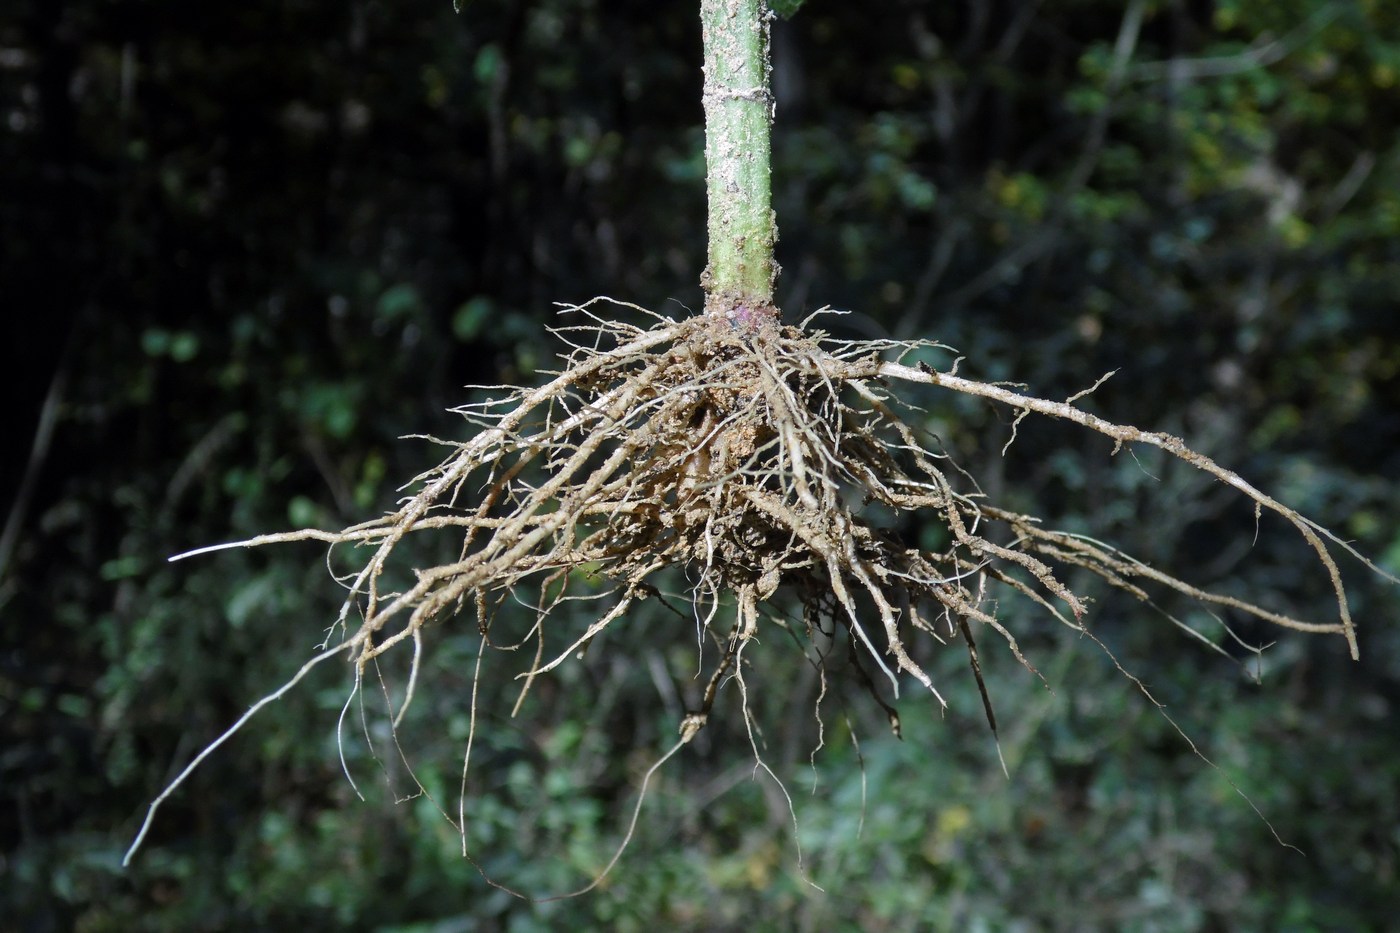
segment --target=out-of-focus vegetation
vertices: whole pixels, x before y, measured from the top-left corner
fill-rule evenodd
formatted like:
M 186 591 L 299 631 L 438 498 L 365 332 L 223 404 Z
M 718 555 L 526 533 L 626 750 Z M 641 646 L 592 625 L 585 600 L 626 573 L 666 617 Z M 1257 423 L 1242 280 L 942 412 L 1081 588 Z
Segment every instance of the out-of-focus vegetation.
M 1094 628 L 1300 855 L 1288 847 L 1095 649 L 1049 624 L 1021 641 L 1053 693 L 987 642 L 983 651 L 1012 780 L 1003 779 L 969 674 L 948 663 L 949 716 L 912 690 L 900 704 L 905 741 L 896 741 L 859 690 L 826 698 L 826 746 L 813 759 L 815 682 L 773 636 L 750 656 L 792 665 L 791 693 L 760 696 L 767 758 L 794 794 L 796 833 L 780 792 L 754 770 L 742 729 L 705 735 L 660 773 L 631 849 L 598 893 L 531 906 L 486 883 L 379 734 L 377 765 L 351 716 L 344 750 L 363 803 L 342 774 L 335 735 L 349 674 L 323 670 L 218 753 L 167 806 L 132 870 L 118 864 L 148 800 L 195 751 L 302 663 L 331 621 L 338 594 L 315 547 L 227 553 L 167 566 L 166 554 L 295 525 L 341 526 L 382 509 L 436 453 L 403 433 L 453 434 L 465 383 L 525 381 L 550 363 L 551 302 L 606 293 L 677 315 L 697 306 L 704 247 L 698 16 L 688 5 L 599 0 L 470 3 L 295 0 L 204 6 L 160 0 L 27 0 L 0 8 L 0 281 L 12 418 L 2 483 L 12 522 L 0 586 L 0 905 L 25 931 L 343 927 L 390 929 L 744 928 L 1384 929 L 1400 879 L 1400 643 L 1397 592 L 1360 573 L 1350 580 L 1363 657 L 1351 663 L 1340 640 L 1284 636 L 1229 620 L 1246 639 L 1279 639 L 1262 657 L 1263 685 L 1140 605 L 1104 594 Z M 774 29 L 780 300 L 792 320 L 827 302 L 857 312 L 828 325 L 853 335 L 930 336 L 960 348 L 970 369 L 1062 398 L 1119 369 L 1089 404 L 1115 420 L 1175 432 L 1400 571 L 1400 12 L 1387 3 L 1259 0 L 953 4 L 892 1 L 875 6 L 811 2 Z M 691 684 L 693 630 L 658 610 L 535 689 L 533 716 L 509 719 L 510 684 L 483 711 L 469 799 L 471 853 L 495 880 L 534 894 L 570 890 L 601 868 L 621 835 L 642 771 L 672 737 Z M 1193 581 L 1326 619 L 1329 590 L 1299 544 L 1214 484 L 1151 455 L 1109 457 L 1107 442 L 1029 420 L 1005 460 L 1006 419 L 985 406 L 928 396 L 930 425 L 985 479 L 990 494 L 1119 543 Z M 470 624 L 435 636 L 433 690 L 401 738 L 436 802 L 454 813 L 474 648 Z M 1254 657 L 1184 608 L 1178 617 L 1253 669 Z

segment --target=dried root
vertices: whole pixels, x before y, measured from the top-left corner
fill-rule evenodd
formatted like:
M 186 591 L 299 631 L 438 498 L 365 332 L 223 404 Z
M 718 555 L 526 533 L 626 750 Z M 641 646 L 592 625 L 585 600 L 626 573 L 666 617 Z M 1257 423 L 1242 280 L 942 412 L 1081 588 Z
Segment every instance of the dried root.
M 574 655 L 656 589 L 651 581 L 662 569 L 687 569 L 699 617 L 708 625 L 731 594 L 736 620 L 729 643 L 734 654 L 760 630 L 760 606 L 779 598 L 833 614 L 897 692 L 900 671 L 938 692 L 909 649 L 917 638 L 963 637 L 960 623 L 982 623 L 998 632 L 1024 664 L 1014 638 L 987 607 L 984 591 L 989 579 L 1027 595 L 1074 629 L 1083 625 L 1085 603 L 1061 581 L 1066 567 L 1082 568 L 1145 600 L 1147 581 L 1296 630 L 1340 634 L 1357 650 L 1339 572 L 1322 538 L 1352 548 L 1174 438 L 1109 423 L 1073 407 L 898 361 L 919 344 L 835 341 L 756 315 L 701 315 L 679 322 L 660 317 L 649 330 L 599 318 L 590 310 L 595 301 L 566 308 L 591 320 L 556 332 L 572 346 L 562 370 L 544 385 L 459 410 L 479 430 L 442 464 L 414 480 L 416 491 L 393 513 L 335 534 L 304 532 L 253 539 L 247 545 L 309 537 L 374 549 L 351 579 L 340 622 L 359 616 L 358 629 L 347 632 L 350 652 L 360 668 L 421 632 L 424 626 L 470 609 L 489 644 L 497 607 L 509 596 L 535 608 L 535 661 L 522 673 L 527 683 Z M 990 398 L 1020 410 L 1073 420 L 1118 441 L 1154 444 L 1211 473 L 1294 524 L 1316 551 L 1335 588 L 1340 618 L 1330 625 L 1301 621 L 1235 598 L 1207 593 L 1091 539 L 1042 527 L 1036 518 L 989 505 L 944 453 L 936 452 L 900 414 L 888 388 L 892 380 L 935 385 Z M 459 541 L 457 560 L 416 571 L 416 582 L 400 592 L 382 592 L 381 575 L 407 535 L 451 535 Z M 901 542 L 891 523 L 871 520 L 873 503 L 887 515 L 936 515 L 948 530 L 946 550 L 930 553 Z M 565 631 L 553 611 L 581 590 L 605 607 L 585 629 Z
M 442 463 L 408 484 L 412 492 L 395 512 L 338 533 L 305 530 L 197 550 L 311 539 L 370 550 L 343 581 L 348 591 L 338 620 L 341 640 L 302 668 L 344 653 L 356 663 L 359 684 L 368 664 L 407 641 L 413 643 L 412 672 L 398 722 L 412 699 L 425 627 L 470 612 L 486 646 L 525 650 L 520 705 L 535 679 L 579 652 L 642 601 L 657 595 L 664 570 L 684 570 L 697 624 L 721 650 L 708 668 L 702 704 L 685 717 L 675 751 L 703 729 L 723 678 L 743 676 L 741 652 L 763 628 L 762 608 L 771 604 L 829 635 L 833 626 L 846 629 L 856 674 L 898 729 L 898 718 L 865 671 L 861 657 L 884 675 L 896 696 L 903 672 L 943 699 L 917 657 L 929 641 L 957 641 L 968 650 L 994 732 L 991 702 L 982 684 L 971 628 L 982 624 L 999 634 L 1015 657 L 1031 669 L 986 593 L 998 584 L 1028 597 L 1071 628 L 1084 633 L 1085 602 L 1063 583 L 1066 569 L 1080 568 L 1145 601 L 1148 582 L 1295 630 L 1341 634 L 1356 655 L 1355 633 L 1328 540 L 1387 576 L 1344 542 L 1174 438 L 1104 421 L 1065 402 L 1053 402 L 900 361 L 921 344 L 836 341 L 752 311 L 701 315 L 679 322 L 624 304 L 656 320 L 649 329 L 603 319 L 592 312 L 595 301 L 565 309 L 589 320 L 555 332 L 570 345 L 563 368 L 539 389 L 505 389 L 498 399 L 459 409 L 477 431 Z M 1331 579 L 1340 615 L 1335 623 L 1308 623 L 1235 598 L 1205 592 L 1091 539 L 1042 527 L 1036 518 L 989 505 L 969 477 L 907 421 L 889 387 L 895 381 L 931 385 L 992 399 L 1016 410 L 1072 420 L 1117 442 L 1153 444 L 1211 474 L 1290 522 L 1313 548 Z M 450 539 L 456 559 L 413 570 L 412 584 L 393 590 L 386 572 L 406 539 Z M 899 517 L 910 512 L 947 527 L 943 551 L 922 550 L 899 539 Z M 514 628 L 500 629 L 496 611 L 507 599 L 533 608 L 534 619 L 522 641 Z M 600 606 L 590 624 L 573 628 L 579 612 L 557 612 L 568 601 Z M 153 811 L 195 765 L 247 719 L 209 746 L 152 806 Z

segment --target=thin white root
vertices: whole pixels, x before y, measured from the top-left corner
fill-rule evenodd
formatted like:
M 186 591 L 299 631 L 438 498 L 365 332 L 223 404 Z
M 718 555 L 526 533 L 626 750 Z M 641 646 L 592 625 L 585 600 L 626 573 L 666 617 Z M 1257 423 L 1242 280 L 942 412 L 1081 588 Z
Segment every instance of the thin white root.
M 136 836 L 123 857 L 122 866 L 128 867 L 133 857 L 141 847 L 159 808 L 184 782 L 204 760 L 241 729 L 249 720 L 266 706 L 279 699 L 291 690 L 317 665 L 351 648 L 351 643 L 345 643 L 334 648 L 322 652 L 306 662 L 295 675 L 276 690 L 259 700 L 221 735 L 207 745 L 165 788 L 152 802 Z

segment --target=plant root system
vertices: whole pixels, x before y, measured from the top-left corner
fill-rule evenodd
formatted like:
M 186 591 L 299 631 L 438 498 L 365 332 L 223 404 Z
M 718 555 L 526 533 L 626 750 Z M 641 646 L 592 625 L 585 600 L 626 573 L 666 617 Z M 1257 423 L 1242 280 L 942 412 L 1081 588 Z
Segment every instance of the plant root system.
M 1146 601 L 1150 582 L 1296 630 L 1342 634 L 1355 652 L 1355 638 L 1338 570 L 1322 538 L 1350 551 L 1346 544 L 1174 438 L 1102 421 L 1067 402 L 1052 402 L 899 361 L 922 344 L 834 340 L 744 309 L 674 321 L 629 305 L 656 320 L 649 329 L 605 319 L 592 312 L 595 301 L 565 308 L 588 322 L 555 330 L 570 346 L 562 369 L 538 389 L 506 389 L 504 396 L 459 410 L 479 430 L 440 465 L 416 479 L 398 511 L 337 533 L 301 532 L 257 538 L 242 545 L 311 538 L 372 549 L 351 578 L 340 620 L 361 619 L 347 646 L 360 668 L 404 642 L 418 643 L 423 627 L 469 610 L 489 645 L 496 611 L 509 598 L 534 608 L 532 661 L 521 673 L 525 687 L 587 645 L 641 601 L 659 594 L 652 578 L 667 568 L 684 568 L 697 621 L 722 648 L 703 707 L 688 718 L 690 735 L 705 721 L 717 681 L 761 628 L 762 606 L 777 599 L 796 601 L 804 619 L 832 619 L 897 691 L 901 671 L 936 693 L 938 689 L 910 649 L 918 639 L 972 641 L 967 624 L 991 627 L 1029 669 L 1013 635 L 991 610 L 987 586 L 999 584 L 1025 595 L 1073 629 L 1084 631 L 1085 602 L 1063 583 L 1066 568 L 1081 568 Z M 1235 598 L 1205 592 L 1084 536 L 1047 529 L 1036 518 L 987 503 L 972 480 L 910 422 L 889 388 L 894 380 L 935 385 L 992 399 L 1018 409 L 1072 420 L 1122 443 L 1152 443 L 1207 471 L 1295 525 L 1319 556 L 1336 590 L 1339 621 L 1308 623 Z M 415 571 L 413 585 L 391 593 L 381 590 L 381 576 L 406 535 L 453 535 L 457 559 Z M 946 546 L 936 552 L 911 546 L 896 534 L 903 512 L 944 525 Z M 586 628 L 566 630 L 554 610 L 575 599 L 602 605 Z
M 517 711 L 537 679 L 577 654 L 646 599 L 671 600 L 660 587 L 681 578 L 698 637 L 706 686 L 701 702 L 679 723 L 680 737 L 647 776 L 704 728 L 724 677 L 736 677 L 748 715 L 742 651 L 773 619 L 803 619 L 813 646 L 843 630 L 856 677 L 899 732 L 899 719 L 866 665 L 879 670 L 895 697 L 905 674 L 944 700 L 919 658 L 932 646 L 956 642 L 967 650 L 993 732 L 997 730 L 972 630 L 991 628 L 1025 667 L 1034 672 L 996 608 L 998 588 L 1024 595 L 1063 624 L 1101 644 L 1086 625 L 1086 601 L 1064 583 L 1069 571 L 1087 572 L 1146 602 L 1148 584 L 1298 631 L 1341 634 L 1355 656 L 1358 648 L 1342 582 L 1328 543 L 1394 580 L 1345 542 L 1171 436 L 1107 422 L 1073 405 L 1022 395 L 1009 388 L 903 362 L 930 343 L 834 340 L 804 326 L 781 326 L 775 309 L 738 307 L 675 321 L 633 305 L 602 298 L 563 309 L 584 320 L 554 331 L 568 346 L 562 368 L 537 389 L 497 387 L 494 398 L 458 409 L 476 431 L 463 443 L 432 440 L 452 449 L 443 463 L 414 479 L 396 511 L 339 532 L 311 530 L 268 535 L 179 554 L 314 539 L 354 557 L 341 612 L 319 654 L 200 753 L 153 803 L 126 860 L 138 849 L 157 808 L 210 753 L 325 659 L 344 656 L 355 662 L 357 691 L 369 664 L 406 643 L 412 646 L 411 667 L 396 726 L 413 702 L 427 626 L 466 616 L 475 620 L 482 644 L 476 669 L 490 647 L 521 657 Z M 1291 523 L 1315 552 L 1334 589 L 1339 618 L 1331 623 L 1305 622 L 1233 597 L 1206 592 L 1088 537 L 1045 528 L 1036 517 L 998 508 L 925 430 L 892 388 L 900 383 L 934 386 L 991 400 L 1017 411 L 1069 420 L 1122 444 L 1154 445 L 1210 474 Z M 645 327 L 603 318 L 593 308 L 605 302 L 637 312 L 653 323 Z M 917 548 L 899 535 L 910 523 L 935 528 L 938 548 Z M 456 557 L 422 567 L 420 549 L 401 546 L 425 538 Z M 498 610 L 508 602 L 527 606 L 526 627 L 500 625 Z M 1155 703 L 1145 686 L 1123 671 Z

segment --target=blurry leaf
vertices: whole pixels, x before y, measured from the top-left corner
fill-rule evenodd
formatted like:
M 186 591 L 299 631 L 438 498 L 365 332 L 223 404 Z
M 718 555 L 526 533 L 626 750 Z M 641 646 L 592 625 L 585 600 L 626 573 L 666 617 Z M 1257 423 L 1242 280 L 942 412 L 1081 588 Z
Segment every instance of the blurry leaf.
M 482 84 L 490 84 L 502 68 L 502 55 L 499 48 L 493 44 L 487 44 L 482 47 L 476 57 L 473 67 L 474 77 Z
M 1394 574 L 1400 574 L 1400 533 L 1395 538 L 1381 555 L 1378 561 L 1379 565 Z
M 382 319 L 390 321 L 410 316 L 421 308 L 421 302 L 417 289 L 411 283 L 399 283 L 388 288 L 380 296 L 376 305 L 376 313 Z
M 329 435 L 338 439 L 345 439 L 352 434 L 358 422 L 358 404 L 366 388 L 363 383 L 335 382 L 308 385 L 297 399 L 301 417 L 320 427 Z
M 936 200 L 937 188 L 932 182 L 912 172 L 907 172 L 899 175 L 898 184 L 900 199 L 906 207 L 913 211 L 927 211 L 933 208 Z
M 199 340 L 196 335 L 188 331 L 183 331 L 174 335 L 170 343 L 169 350 L 171 358 L 177 362 L 187 362 L 194 358 L 199 349 Z
M 130 555 L 107 561 L 101 565 L 100 572 L 102 579 L 109 581 L 115 581 L 140 575 L 144 571 L 145 563 L 141 558 L 135 555 Z
M 266 611 L 273 605 L 278 587 L 277 579 L 271 575 L 254 576 L 237 589 L 227 603 L 226 612 L 229 623 L 235 627 L 240 627 L 247 623 L 249 619 Z
M 91 715 L 92 709 L 92 701 L 89 697 L 68 693 L 59 696 L 57 704 L 59 710 L 66 715 L 79 719 L 85 718 Z
M 296 528 L 302 528 L 313 527 L 317 525 L 321 515 L 321 510 L 315 502 L 306 496 L 295 496 L 289 501 L 287 510 L 288 518 L 292 526 Z
M 565 142 L 564 151 L 566 163 L 573 167 L 579 167 L 585 165 L 591 160 L 594 149 L 592 142 L 588 138 L 581 136 L 571 136 Z
M 171 336 L 169 332 L 160 328 L 152 328 L 143 332 L 141 338 L 142 349 L 150 356 L 159 356 L 164 354 L 170 346 Z
M 804 4 L 806 0 L 772 0 L 771 6 L 774 12 L 785 19 L 790 19 Z
M 257 471 L 239 467 L 232 467 L 224 473 L 222 481 L 222 489 L 227 496 L 232 499 L 260 499 L 264 486 L 261 475 Z
M 163 328 L 152 328 L 143 332 L 141 338 L 142 349 L 147 355 L 155 357 L 167 355 L 176 362 L 188 362 L 197 354 L 200 344 L 198 336 L 189 331 L 172 332 Z
M 459 341 L 466 342 L 476 339 L 494 311 L 493 301 L 485 296 L 476 296 L 460 306 L 454 314 L 451 325 L 453 334 Z
M 367 455 L 362 466 L 361 475 L 353 490 L 353 498 L 357 507 L 363 509 L 369 509 L 377 497 L 380 485 L 387 473 L 387 464 L 382 454 L 376 450 Z

